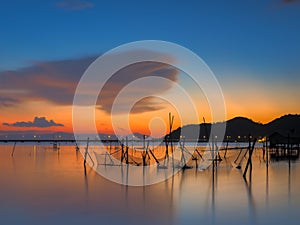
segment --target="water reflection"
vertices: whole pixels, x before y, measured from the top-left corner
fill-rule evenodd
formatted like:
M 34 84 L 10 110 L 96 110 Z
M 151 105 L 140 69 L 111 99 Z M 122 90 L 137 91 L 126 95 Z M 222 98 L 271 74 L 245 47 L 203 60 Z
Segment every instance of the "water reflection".
M 16 145 L 14 157 L 11 156 L 13 145 L 0 146 L 0 174 L 1 180 L 0 203 L 0 224 L 85 224 L 89 223 L 108 224 L 257 224 L 277 224 L 283 221 L 293 224 L 298 224 L 298 210 L 300 206 L 300 173 L 299 161 L 269 161 L 265 154 L 265 162 L 262 149 L 257 150 L 253 156 L 253 169 L 245 181 L 242 177 L 242 171 L 235 168 L 231 163 L 237 156 L 228 151 L 226 156 L 223 160 L 203 171 L 192 168 L 179 172 L 164 182 L 154 185 L 143 187 L 134 187 L 119 185 L 111 182 L 98 175 L 88 165 L 84 165 L 82 155 L 71 146 L 60 146 L 60 150 L 53 150 L 52 147 L 39 145 L 31 146 Z M 120 167 L 125 181 L 131 175 L 128 170 L 128 165 Z M 242 163 L 242 168 L 246 166 Z
M 269 163 L 267 159 L 266 161 L 266 205 L 268 209 L 269 206 Z
M 246 179 L 248 178 L 244 178 L 246 190 L 248 199 L 249 213 L 249 220 L 250 224 L 256 224 L 256 214 L 255 201 L 252 194 L 252 169 L 250 169 L 249 174 L 249 180 Z M 251 165 L 252 167 L 252 164 Z

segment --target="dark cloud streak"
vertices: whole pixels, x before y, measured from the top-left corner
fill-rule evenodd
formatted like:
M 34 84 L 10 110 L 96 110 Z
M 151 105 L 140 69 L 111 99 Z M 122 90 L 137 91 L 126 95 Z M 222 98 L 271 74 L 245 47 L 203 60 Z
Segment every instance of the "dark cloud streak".
M 284 4 L 291 4 L 300 3 L 300 0 L 282 0 L 280 1 Z
M 46 128 L 50 127 L 59 126 L 61 127 L 65 125 L 57 123 L 56 123 L 52 120 L 48 120 L 44 117 L 35 117 L 33 121 L 34 122 L 29 121 L 25 122 L 26 121 L 21 121 L 10 124 L 8 123 L 3 123 L 4 126 L 19 127 L 31 127 Z
M 56 61 L 35 62 L 32 66 L 13 71 L 0 71 L 0 88 L 1 92 L 0 103 L 0 107 L 12 107 L 17 104 L 32 101 L 47 101 L 57 105 L 72 105 L 76 87 L 81 77 L 90 64 L 98 57 L 92 56 L 78 59 L 72 59 Z M 170 65 L 156 62 L 140 62 L 123 68 L 113 75 L 104 86 L 99 95 L 98 107 L 108 113 L 111 112 L 112 105 L 117 95 L 127 84 L 140 78 L 151 76 L 164 78 L 177 83 L 178 70 Z M 130 96 L 135 96 L 137 92 L 149 93 L 149 95 L 153 95 L 167 91 L 172 87 L 172 84 L 148 83 L 143 87 L 138 87 L 131 90 L 129 96 L 122 98 L 122 104 L 126 105 Z M 155 103 L 155 99 L 151 98 L 147 98 L 142 101 L 135 112 L 139 112 L 157 110 L 163 107 L 161 104 Z M 143 54 L 143 52 L 139 52 L 135 54 Z M 126 55 L 121 55 L 120 57 L 126 57 Z M 111 59 L 114 60 L 114 55 Z M 147 105 L 147 102 L 152 105 Z
M 135 114 L 142 113 L 146 111 L 156 111 L 162 109 L 164 109 L 166 102 L 153 96 L 149 96 L 149 97 L 144 98 L 137 102 L 133 107 L 131 111 L 131 113 Z
M 18 103 L 33 100 L 45 100 L 60 105 L 68 105 L 72 104 L 75 89 L 77 84 L 85 70 L 97 57 L 86 57 L 81 59 L 74 59 L 57 61 L 39 62 L 34 63 L 32 66 L 14 71 L 4 71 L 0 72 L 0 90 L 4 90 L 1 93 L 0 106 L 11 106 Z M 20 93 L 20 89 L 25 91 Z M 7 93 L 4 91 L 6 90 L 10 91 Z
M 0 95 L 0 108 L 3 107 L 9 107 L 14 105 L 18 103 L 20 102 L 17 100 L 17 99 L 9 97 L 1 97 Z
M 57 1 L 56 6 L 59 7 L 71 10 L 82 10 L 82 9 L 94 7 L 94 4 L 91 2 L 80 0 L 67 0 L 59 2 L 58 3 Z
M 121 90 L 128 84 L 138 79 L 143 78 L 150 76 L 165 78 L 176 83 L 177 81 L 178 70 L 175 68 L 163 63 L 153 62 L 139 62 L 141 63 L 136 63 L 123 68 L 112 76 L 107 82 L 104 86 L 100 93 L 99 98 L 100 99 L 99 103 L 101 109 L 108 113 L 111 113 L 112 105 L 115 99 Z M 150 111 L 155 111 L 164 108 L 163 104 L 155 97 L 150 96 L 145 98 L 137 104 L 132 112 L 135 113 L 140 113 Z M 158 83 L 150 82 L 145 86 L 138 89 L 132 89 L 130 95 L 135 96 L 137 92 L 141 92 L 151 95 L 165 92 L 171 88 L 170 83 L 169 85 Z M 121 96 L 123 105 L 126 105 L 128 101 L 128 96 Z M 118 107 L 121 111 L 118 113 L 122 113 L 122 107 Z

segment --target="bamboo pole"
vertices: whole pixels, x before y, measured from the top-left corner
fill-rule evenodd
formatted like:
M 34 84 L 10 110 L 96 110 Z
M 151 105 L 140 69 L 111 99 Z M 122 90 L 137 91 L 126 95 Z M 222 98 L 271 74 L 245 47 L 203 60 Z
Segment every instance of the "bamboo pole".
M 250 165 L 251 169 L 250 174 L 252 171 L 252 156 L 254 149 L 255 144 L 257 139 L 255 137 L 252 144 L 252 148 L 251 145 L 251 141 L 249 137 L 249 157 L 244 171 L 243 176 L 245 179 L 246 177 L 246 175 L 249 167 Z
M 86 160 L 88 152 L 89 144 L 89 136 L 87 139 L 87 144 L 85 149 L 84 160 L 84 166 L 86 166 Z
M 16 142 L 14 142 L 14 145 L 12 150 L 11 157 L 15 156 L 14 155 L 15 150 L 16 146 Z
M 228 138 L 226 144 L 225 152 L 223 157 L 226 159 L 227 152 L 228 148 L 229 140 Z
M 126 135 L 126 148 L 125 152 L 126 164 L 129 164 L 128 157 L 128 153 L 129 149 L 128 144 L 128 138 Z

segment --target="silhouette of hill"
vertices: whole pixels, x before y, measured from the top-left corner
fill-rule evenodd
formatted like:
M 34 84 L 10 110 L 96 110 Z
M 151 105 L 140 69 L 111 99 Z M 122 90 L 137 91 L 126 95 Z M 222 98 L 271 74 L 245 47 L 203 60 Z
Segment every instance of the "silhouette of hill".
M 276 119 L 265 125 L 265 131 L 266 135 L 269 135 L 275 132 L 278 132 L 285 135 L 289 134 L 292 136 L 300 136 L 300 115 L 296 114 L 297 115 L 288 114 L 290 115 L 285 115 L 281 117 Z
M 280 133 L 284 135 L 290 134 L 292 136 L 300 136 L 300 114 L 293 115 L 289 114 L 276 119 L 266 124 L 259 123 L 247 118 L 243 117 L 236 117 L 227 121 L 226 124 L 226 130 L 224 140 L 228 139 L 232 141 L 247 141 L 250 134 L 253 137 L 260 138 L 271 135 L 272 133 L 276 132 Z M 203 124 L 197 124 L 184 126 L 183 128 L 179 128 L 173 131 L 171 135 L 173 139 L 179 139 L 180 135 L 183 133 L 187 134 L 185 139 L 190 139 L 190 137 L 196 136 L 194 134 L 199 132 L 198 130 L 200 126 L 200 133 L 199 138 L 198 136 L 199 141 L 206 141 L 211 129 L 211 123 L 205 123 L 207 124 L 201 123 Z M 214 124 L 217 126 L 222 124 L 222 122 Z
M 248 137 L 249 133 L 250 134 L 253 136 L 263 136 L 264 134 L 264 125 L 260 123 L 255 122 L 247 118 L 241 117 L 236 117 L 232 119 L 227 121 L 226 126 L 226 132 L 225 136 L 237 137 L 240 136 L 241 138 Z

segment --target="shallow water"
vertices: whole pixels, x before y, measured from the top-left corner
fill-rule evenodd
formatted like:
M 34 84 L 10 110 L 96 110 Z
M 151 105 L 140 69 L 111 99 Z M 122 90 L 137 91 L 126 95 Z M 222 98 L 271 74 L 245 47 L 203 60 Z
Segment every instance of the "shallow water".
M 129 187 L 113 183 L 102 177 L 88 167 L 84 169 L 82 155 L 72 146 L 61 146 L 60 151 L 55 151 L 49 146 L 16 145 L 15 156 L 11 158 L 12 145 L 0 145 L 0 176 L 1 180 L 0 197 L 0 224 L 86 224 L 90 223 L 105 224 L 260 224 L 298 224 L 298 220 L 300 205 L 300 167 L 299 160 L 288 163 L 288 161 L 270 161 L 268 169 L 262 155 L 262 151 L 258 149 L 254 152 L 252 177 L 247 176 L 246 182 L 242 176 L 242 171 L 235 168 L 232 163 L 232 158 L 229 153 L 227 160 L 221 161 L 214 173 L 212 167 L 202 172 L 194 168 L 179 172 L 171 178 L 164 182 L 146 187 Z

